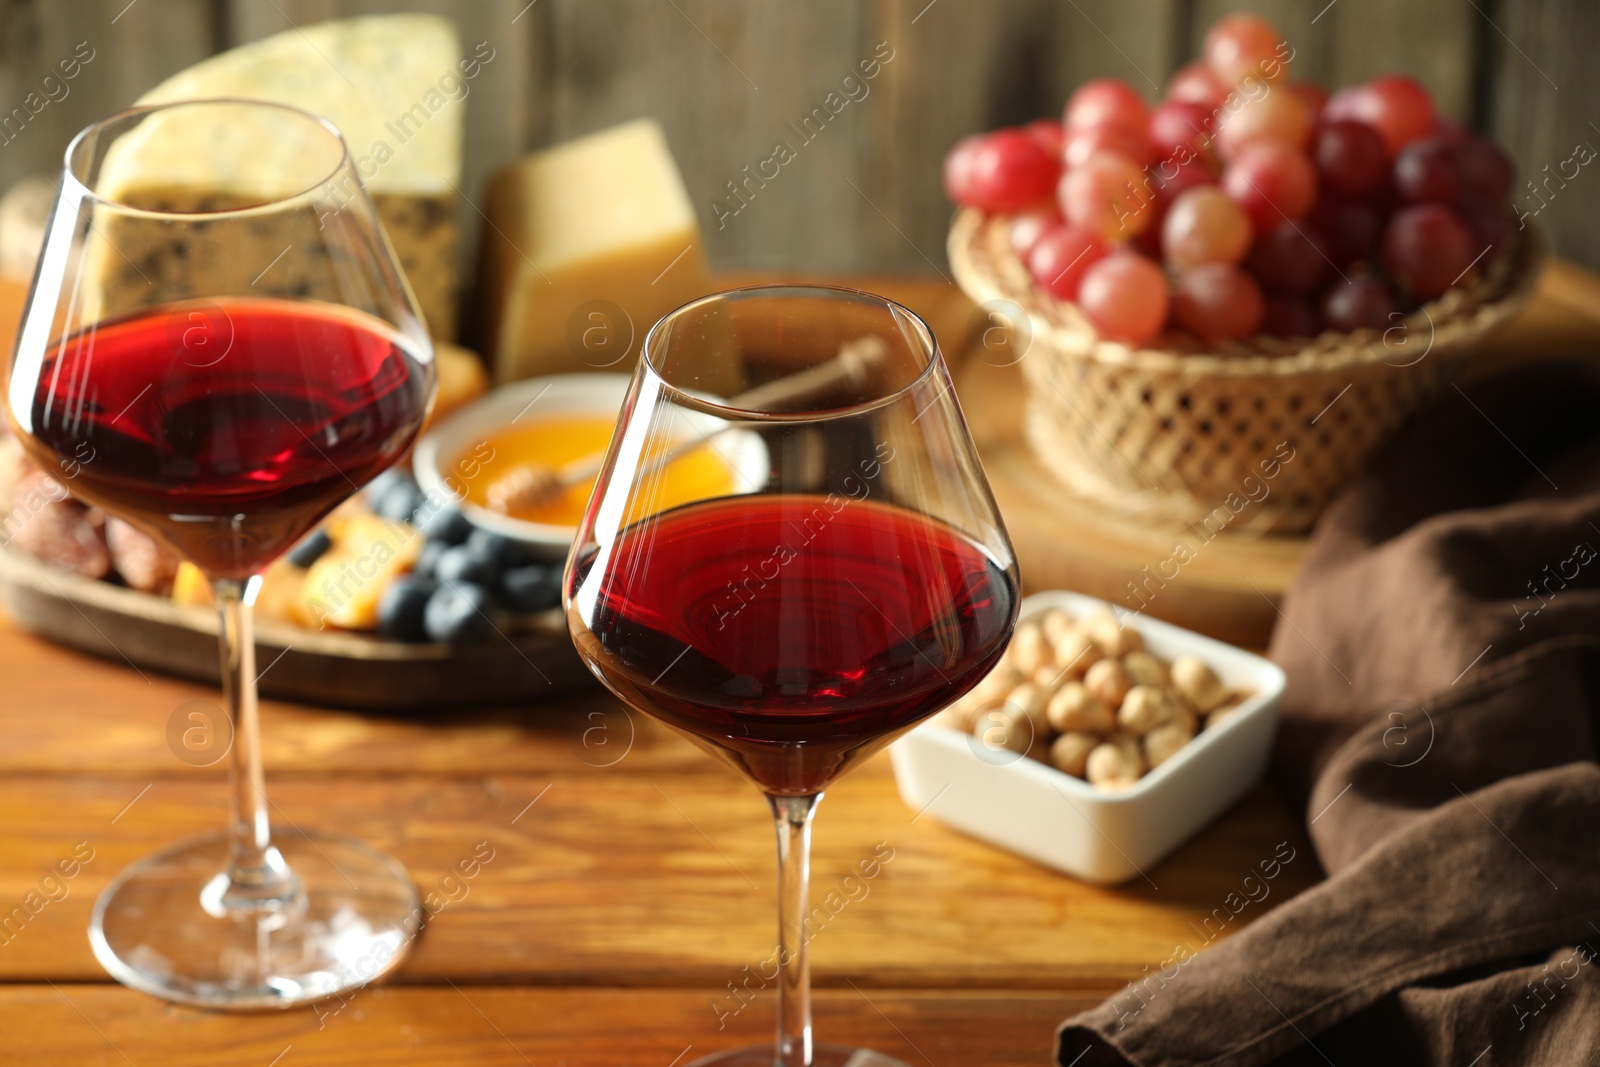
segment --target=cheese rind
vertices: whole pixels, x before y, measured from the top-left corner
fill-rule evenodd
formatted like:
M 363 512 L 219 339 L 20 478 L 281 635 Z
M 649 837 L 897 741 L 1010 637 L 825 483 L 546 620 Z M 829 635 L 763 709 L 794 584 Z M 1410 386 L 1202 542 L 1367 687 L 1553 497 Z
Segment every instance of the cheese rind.
M 647 330 L 665 313 L 709 290 L 706 264 L 695 215 L 660 126 L 652 120 L 636 120 L 529 156 L 495 175 L 488 193 L 480 281 L 486 306 L 487 347 L 497 381 L 504 382 L 541 374 L 602 370 L 631 371 Z

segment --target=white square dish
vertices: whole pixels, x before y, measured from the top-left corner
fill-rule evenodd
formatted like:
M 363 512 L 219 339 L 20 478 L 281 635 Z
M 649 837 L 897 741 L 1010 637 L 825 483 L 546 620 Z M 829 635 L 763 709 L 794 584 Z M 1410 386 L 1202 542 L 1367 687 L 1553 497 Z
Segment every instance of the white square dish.
M 1050 590 L 1027 597 L 1020 606 L 1023 623 L 1059 607 L 1075 617 L 1109 609 L 1143 636 L 1149 652 L 1167 661 L 1190 654 L 1206 662 L 1229 688 L 1254 691 L 1227 719 L 1207 729 L 1125 791 L 1105 791 L 1030 757 L 996 762 L 972 736 L 930 720 L 893 744 L 889 750 L 900 794 L 909 806 L 961 831 L 1087 881 L 1111 885 L 1140 875 L 1245 795 L 1263 775 L 1276 729 L 1278 708 L 1285 682 L 1282 670 L 1264 658 L 1173 625 L 1118 610 L 1095 597 Z

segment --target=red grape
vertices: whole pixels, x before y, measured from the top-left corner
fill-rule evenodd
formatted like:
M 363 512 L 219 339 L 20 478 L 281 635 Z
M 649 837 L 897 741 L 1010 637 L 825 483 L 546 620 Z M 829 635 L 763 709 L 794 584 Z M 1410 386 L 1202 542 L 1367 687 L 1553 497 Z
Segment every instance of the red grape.
M 1003 129 L 981 137 L 975 145 L 970 137 L 957 144 L 946 159 L 945 182 L 947 191 L 955 202 L 992 212 L 1010 212 L 1024 209 L 1050 197 L 1060 171 L 1060 163 L 1023 130 Z
M 1086 82 L 1072 94 L 1065 109 L 1064 124 L 1069 131 L 1108 125 L 1119 126 L 1142 135 L 1147 130 L 1150 116 L 1149 107 L 1137 90 L 1124 81 L 1112 78 L 1101 78 Z
M 1509 225 L 1506 208 L 1502 202 L 1488 202 L 1469 197 L 1460 204 L 1457 210 L 1470 227 L 1480 246 L 1500 247 L 1504 243 Z
M 1463 180 L 1455 146 L 1440 138 L 1430 136 L 1412 141 L 1396 157 L 1394 168 L 1394 186 L 1401 200 L 1408 203 L 1438 203 L 1454 206 L 1460 199 L 1463 191 Z
M 1252 235 L 1251 223 L 1245 211 L 1216 186 L 1205 185 L 1185 191 L 1174 200 L 1163 221 L 1162 246 L 1164 257 L 1171 266 L 1181 270 L 1212 262 L 1237 264 L 1249 249 Z
M 1077 301 L 1086 317 L 1102 336 L 1136 345 L 1145 344 L 1159 335 L 1165 324 L 1170 306 L 1170 297 L 1165 276 L 1155 263 L 1136 252 L 1117 251 L 1093 264 L 1082 277 Z
M 1234 158 L 1249 142 L 1262 139 L 1275 138 L 1301 150 L 1307 147 L 1311 134 L 1311 121 L 1304 104 L 1292 93 L 1274 90 L 1260 97 L 1245 100 L 1236 110 L 1225 114 L 1220 123 L 1216 138 L 1219 152 L 1226 159 Z
M 1212 136 L 1213 110 L 1194 101 L 1170 100 L 1158 106 L 1152 113 L 1149 138 L 1161 159 L 1171 159 L 1181 162 L 1206 151 Z
M 953 202 L 965 204 L 972 193 L 972 180 L 973 164 L 977 154 L 977 149 L 984 139 L 983 134 L 974 134 L 961 139 L 947 154 L 943 167 L 943 177 L 946 194 Z
M 1129 247 L 1140 252 L 1155 261 L 1160 262 L 1162 258 L 1161 235 L 1161 228 L 1159 224 L 1159 201 L 1157 207 L 1157 223 L 1148 226 L 1130 242 Z
M 1515 169 L 1510 159 L 1500 147 L 1486 138 L 1467 134 L 1455 140 L 1453 144 L 1464 190 L 1469 195 L 1490 203 L 1503 204 L 1509 195 L 1515 178 Z
M 1211 69 L 1224 85 L 1236 85 L 1252 74 L 1269 81 L 1286 74 L 1290 52 L 1280 35 L 1268 22 L 1256 16 L 1236 12 L 1218 20 L 1206 34 L 1202 53 Z
M 1090 156 L 1103 151 L 1113 152 L 1132 160 L 1141 166 L 1146 166 L 1155 160 L 1155 150 L 1149 138 L 1142 133 L 1112 124 L 1067 131 L 1062 158 L 1068 167 L 1081 166 Z
M 1359 98 L 1363 96 L 1365 91 L 1364 85 L 1352 85 L 1340 89 L 1333 93 L 1324 107 L 1322 117 L 1324 121 L 1344 120 L 1353 121 L 1362 121 L 1357 114 Z
M 1377 208 L 1369 202 L 1323 196 L 1306 218 L 1318 240 L 1319 244 L 1338 268 L 1342 269 L 1357 261 L 1371 258 L 1381 235 L 1383 220 Z
M 1308 224 L 1285 221 L 1262 235 L 1251 251 L 1247 264 L 1250 271 L 1266 289 L 1292 294 L 1305 295 L 1315 291 L 1332 269 L 1330 259 Z
M 1203 157 L 1197 157 L 1184 162 L 1161 160 L 1150 169 L 1149 175 L 1158 192 L 1169 202 L 1181 192 L 1199 185 L 1217 184 L 1218 174 L 1209 160 Z
M 1346 119 L 1334 119 L 1323 123 L 1316 133 L 1313 155 L 1321 183 L 1335 193 L 1352 197 L 1365 197 L 1381 189 L 1388 180 L 1389 172 L 1386 146 L 1381 136 L 1374 128 L 1358 121 Z
M 1316 174 L 1306 155 L 1283 143 L 1273 140 L 1262 140 L 1247 145 L 1225 170 L 1222 179 L 1223 189 L 1244 208 L 1259 232 L 1266 231 L 1285 219 L 1301 219 L 1312 206 L 1316 197 Z
M 1184 271 L 1177 279 L 1173 300 L 1174 316 L 1179 325 L 1208 340 L 1236 339 L 1251 335 L 1259 330 L 1264 312 L 1264 300 L 1260 288 L 1249 275 L 1232 265 L 1221 263 L 1209 263 Z
M 1305 298 L 1281 294 L 1268 294 L 1265 299 L 1265 307 L 1259 332 L 1284 337 L 1315 337 L 1319 331 L 1319 321 L 1317 313 L 1312 304 Z
M 1056 205 L 1052 203 L 1036 207 L 1015 216 L 1010 222 L 1008 234 L 1011 246 L 1018 255 L 1025 259 L 1042 236 L 1052 228 L 1062 225 L 1063 220 Z
M 1297 82 L 1288 86 L 1289 91 L 1297 97 L 1305 107 L 1309 117 L 1314 123 L 1321 114 L 1329 99 L 1329 91 L 1319 84 L 1312 82 Z
M 1351 119 L 1372 125 L 1383 138 L 1389 155 L 1396 155 L 1408 142 L 1432 132 L 1436 122 L 1435 108 L 1428 91 L 1413 79 L 1399 75 L 1386 75 L 1375 78 L 1364 84 L 1341 90 L 1332 97 L 1324 111 L 1326 119 Z
M 1328 328 L 1343 332 L 1351 332 L 1364 328 L 1383 330 L 1391 325 L 1391 316 L 1397 309 L 1396 297 L 1381 280 L 1369 275 L 1345 281 L 1335 281 L 1324 295 L 1321 308 L 1322 318 Z
M 1404 208 L 1390 218 L 1383 237 L 1384 267 L 1418 300 L 1430 299 L 1444 292 L 1468 269 L 1483 248 L 1465 222 L 1449 208 L 1436 204 L 1421 204 Z
M 1223 106 L 1229 90 L 1203 60 L 1195 60 L 1186 64 L 1177 71 L 1169 82 L 1165 98 L 1169 101 L 1183 101 L 1197 103 L 1213 112 Z
M 1201 186 L 1214 186 L 1218 178 L 1209 163 L 1200 157 L 1181 164 L 1168 160 L 1157 163 L 1149 172 L 1155 192 L 1154 214 L 1151 225 L 1144 231 L 1155 238 L 1152 253 L 1160 258 L 1160 233 L 1161 227 L 1172 205 L 1184 191 Z
M 1077 298 L 1084 273 L 1094 264 L 1107 256 L 1113 250 L 1111 246 L 1093 233 L 1071 225 L 1060 225 L 1046 231 L 1035 244 L 1027 258 L 1028 268 L 1037 284 L 1057 298 L 1071 301 Z
M 1032 138 L 1053 158 L 1059 160 L 1063 158 L 1065 137 L 1065 132 L 1061 123 L 1051 119 L 1039 119 L 1027 124 L 1023 129 Z
M 1135 162 L 1120 154 L 1101 152 L 1092 156 L 1080 166 L 1068 169 L 1062 177 L 1058 189 L 1058 199 L 1064 215 L 1069 222 L 1111 240 L 1120 240 L 1135 236 L 1147 227 L 1154 216 L 1153 191 L 1143 171 Z

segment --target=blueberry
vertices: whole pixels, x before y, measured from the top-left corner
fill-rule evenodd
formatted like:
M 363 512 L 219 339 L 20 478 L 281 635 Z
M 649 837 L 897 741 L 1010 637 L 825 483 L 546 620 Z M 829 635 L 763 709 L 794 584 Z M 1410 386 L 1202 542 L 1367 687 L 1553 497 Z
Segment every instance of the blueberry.
M 433 573 L 441 583 L 468 582 L 486 586 L 495 585 L 502 569 L 492 558 L 469 542 L 468 544 L 448 547 L 438 557 L 433 566 Z
M 501 584 L 503 599 L 507 606 L 520 611 L 535 612 L 547 610 L 560 604 L 561 588 L 561 573 L 553 567 L 535 564 L 511 569 L 505 572 Z
M 294 547 L 288 555 L 290 561 L 295 567 L 308 568 L 332 547 L 332 540 L 326 529 L 318 528 Z
M 412 574 L 400 576 L 388 585 L 379 599 L 377 621 L 379 633 L 403 641 L 421 641 L 425 636 L 424 611 L 437 587 L 432 581 Z
M 483 529 L 474 529 L 467 539 L 466 545 L 493 560 L 498 568 L 502 570 L 523 565 L 531 561 L 525 546 L 517 540 Z
M 392 489 L 403 481 L 410 480 L 410 476 L 402 469 L 397 467 L 391 467 L 380 474 L 367 485 L 364 495 L 369 505 L 375 507 L 377 502 Z
M 410 522 L 417 509 L 424 503 L 425 497 L 417 483 L 408 476 L 402 476 L 379 495 L 369 496 L 369 503 L 374 513 L 383 518 L 398 522 Z
M 495 632 L 489 617 L 492 607 L 491 595 L 481 586 L 466 582 L 459 582 L 454 584 L 445 584 L 436 589 L 426 603 L 423 614 L 423 622 L 426 635 L 433 640 L 456 643 L 478 642 L 486 640 Z
M 437 563 L 441 555 L 452 546 L 443 542 L 430 540 L 424 543 L 412 572 L 422 577 L 432 578 L 436 576 Z
M 454 507 L 445 507 L 432 511 L 421 523 L 421 532 L 431 541 L 440 542 L 446 545 L 457 545 L 465 542 L 473 531 L 473 525 L 460 510 Z

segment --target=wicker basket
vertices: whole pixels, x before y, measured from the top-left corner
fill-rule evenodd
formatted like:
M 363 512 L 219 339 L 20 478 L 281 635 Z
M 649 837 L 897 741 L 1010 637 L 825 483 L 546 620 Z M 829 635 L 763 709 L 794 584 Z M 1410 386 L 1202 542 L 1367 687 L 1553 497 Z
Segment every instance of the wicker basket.
M 1329 332 L 1305 342 L 1263 336 L 1210 348 L 1187 336 L 1169 335 L 1170 349 L 1138 349 L 1099 338 L 1076 307 L 1039 291 L 1008 242 L 1007 221 L 964 208 L 955 218 L 949 240 L 949 256 L 957 281 L 970 297 L 1011 321 L 1022 318 L 1008 304 L 1025 311 L 1032 337 L 1012 340 L 1029 387 L 1024 422 L 1027 439 L 1044 466 L 1078 496 L 1127 516 L 1174 524 L 1203 524 L 1209 531 L 1291 534 L 1307 531 L 1333 494 L 1355 476 L 1422 402 L 1448 382 L 1477 343 L 1517 311 L 1532 291 L 1542 256 L 1535 230 L 1512 231 L 1508 246 L 1469 288 L 1453 289 L 1383 331 Z

